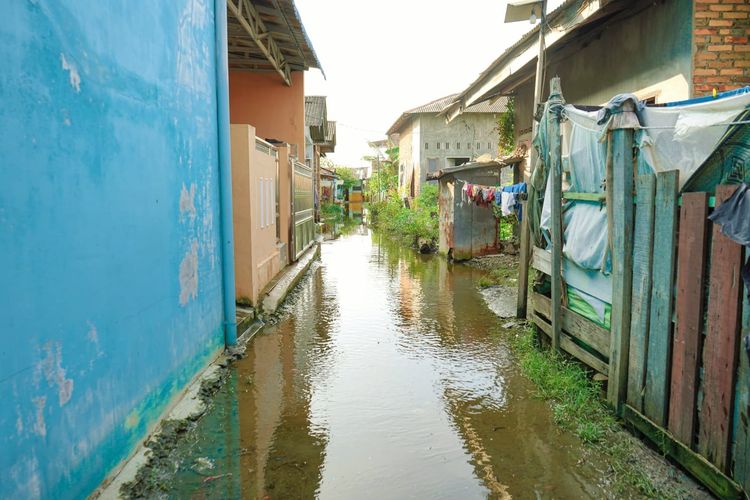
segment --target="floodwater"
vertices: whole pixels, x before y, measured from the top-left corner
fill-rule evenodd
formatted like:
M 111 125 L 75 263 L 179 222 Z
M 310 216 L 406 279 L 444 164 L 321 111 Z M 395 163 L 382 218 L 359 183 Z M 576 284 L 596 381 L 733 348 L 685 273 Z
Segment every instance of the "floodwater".
M 397 498 L 600 498 L 608 495 L 598 480 L 601 475 L 583 444 L 553 424 L 548 404 L 534 397 L 533 386 L 522 376 L 507 345 L 510 333 L 485 305 L 475 283 L 482 271 L 448 263 L 438 256 L 421 256 L 362 228 L 352 234 L 323 243 L 321 261 L 303 281 L 277 324 L 267 326 L 249 343 L 246 356 L 233 365 L 209 412 L 190 431 L 172 456 L 174 468 L 165 479 L 165 496 L 201 498 L 320 498 L 324 499 Z

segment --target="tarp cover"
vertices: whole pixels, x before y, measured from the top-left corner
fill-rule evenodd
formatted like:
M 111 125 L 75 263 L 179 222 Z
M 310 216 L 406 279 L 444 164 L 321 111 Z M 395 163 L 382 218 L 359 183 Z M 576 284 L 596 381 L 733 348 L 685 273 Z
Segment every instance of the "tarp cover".
M 750 105 L 750 87 L 744 91 L 740 91 L 708 101 L 678 103 L 669 106 L 640 108 L 641 128 L 635 130 L 634 140 L 638 148 L 636 159 L 639 175 L 676 169 L 680 171 L 680 188 L 684 187 L 690 178 L 717 148 L 731 126 Z M 608 129 L 613 121 L 609 119 L 599 126 L 596 111 L 589 112 L 580 110 L 571 105 L 565 105 L 564 116 L 568 119 L 561 125 L 563 170 L 569 174 L 569 186 L 563 186 L 564 191 L 583 193 L 603 193 L 605 189 Z M 608 276 L 612 268 L 608 248 L 607 212 L 603 204 L 594 202 L 568 201 L 563 208 L 563 256 L 584 270 L 601 272 Z M 545 193 L 539 220 L 540 234 L 537 239 L 549 243 L 551 183 L 546 182 L 546 168 L 543 179 L 537 179 L 537 184 Z M 548 155 L 545 120 L 541 120 L 540 137 L 535 138 L 535 145 L 542 148 L 541 159 Z M 601 303 L 594 308 L 601 310 Z

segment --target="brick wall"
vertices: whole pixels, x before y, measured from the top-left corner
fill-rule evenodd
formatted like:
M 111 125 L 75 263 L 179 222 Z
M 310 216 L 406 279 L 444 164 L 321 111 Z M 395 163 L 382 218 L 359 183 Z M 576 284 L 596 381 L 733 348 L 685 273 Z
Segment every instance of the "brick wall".
M 750 84 L 750 45 L 748 41 L 750 34 L 750 0 L 695 0 L 694 7 L 693 40 L 694 47 L 693 64 L 693 95 L 698 96 L 710 93 L 715 89 L 719 91 L 729 90 Z

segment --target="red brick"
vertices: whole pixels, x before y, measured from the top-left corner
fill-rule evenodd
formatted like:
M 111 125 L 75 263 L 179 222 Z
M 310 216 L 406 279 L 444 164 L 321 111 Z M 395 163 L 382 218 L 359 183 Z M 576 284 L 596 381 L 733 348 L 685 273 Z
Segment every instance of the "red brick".
M 734 48 L 735 51 L 742 52 L 750 52 L 750 45 L 735 45 Z
M 746 36 L 725 36 L 724 41 L 728 43 L 743 44 L 747 44 L 748 42 L 748 37 Z
M 748 12 L 725 12 L 723 13 L 722 14 L 722 18 L 727 19 L 747 19 L 748 17 Z
M 713 4 L 715 5 L 710 5 L 709 8 L 712 11 L 730 11 L 734 10 L 735 6 L 731 5 L 717 4 Z
M 728 69 L 722 69 L 720 73 L 722 75 L 743 75 L 744 71 L 740 68 L 730 68 Z
M 703 28 L 699 29 L 695 29 L 693 33 L 697 36 L 714 35 L 718 34 L 717 33 L 717 29 L 712 29 Z M 730 33 L 726 33 L 724 34 L 728 34 Z
M 736 60 L 734 61 L 734 65 L 735 67 L 746 68 L 750 68 L 750 60 Z
M 718 54 L 710 52 L 704 51 L 697 51 L 695 56 L 696 60 L 700 61 L 713 60 L 718 59 Z
M 712 76 L 717 74 L 717 70 L 715 69 L 697 69 L 694 71 L 694 75 L 699 76 Z
M 711 19 L 719 18 L 720 14 L 718 12 L 704 11 L 699 11 L 701 12 L 696 12 L 694 16 L 696 18 L 713 18 Z
M 719 20 L 713 19 L 709 21 L 709 26 L 718 27 L 729 27 L 733 26 L 733 22 L 728 20 Z
M 715 52 L 731 51 L 732 49 L 732 45 L 709 45 L 707 49 L 708 51 Z
M 735 8 L 737 11 L 750 11 L 750 5 L 739 5 L 735 6 Z

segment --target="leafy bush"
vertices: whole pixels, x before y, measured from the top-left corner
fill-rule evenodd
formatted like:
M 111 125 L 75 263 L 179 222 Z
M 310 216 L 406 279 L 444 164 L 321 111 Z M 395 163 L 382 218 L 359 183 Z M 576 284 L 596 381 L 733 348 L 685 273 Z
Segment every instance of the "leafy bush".
M 420 239 L 428 240 L 432 247 L 436 246 L 439 225 L 438 218 L 438 187 L 430 184 L 422 186 L 420 194 L 414 201 L 411 208 L 407 208 L 394 192 L 382 202 L 374 202 L 369 205 L 371 220 L 376 227 L 402 239 L 410 244 L 417 244 Z

